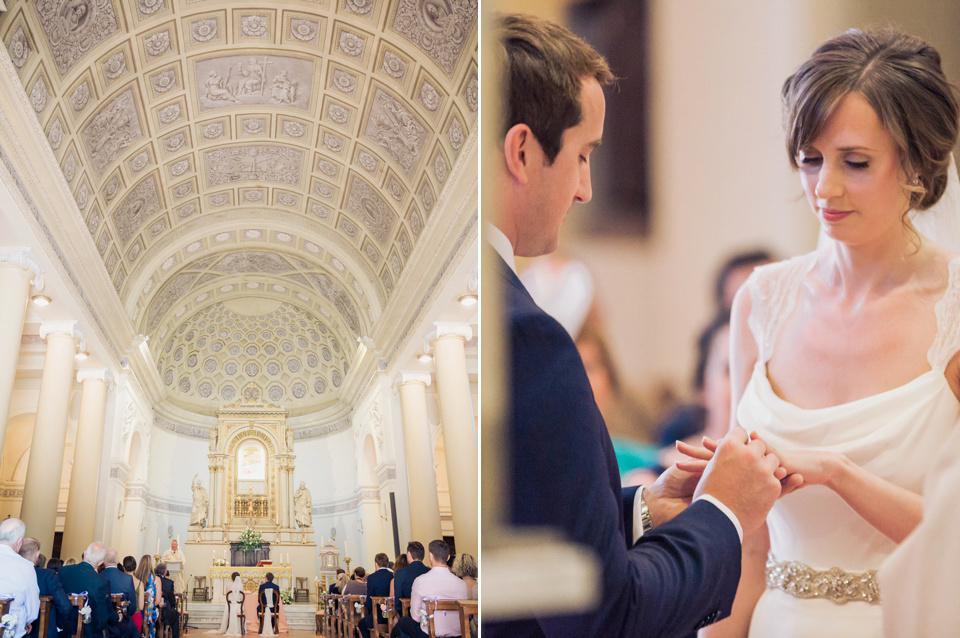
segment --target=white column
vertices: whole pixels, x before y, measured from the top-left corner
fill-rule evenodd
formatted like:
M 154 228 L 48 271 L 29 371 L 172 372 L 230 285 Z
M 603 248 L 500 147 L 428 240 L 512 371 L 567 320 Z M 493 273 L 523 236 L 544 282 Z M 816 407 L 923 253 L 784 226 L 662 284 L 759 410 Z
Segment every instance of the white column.
M 478 454 L 477 437 L 464 348 L 465 342 L 473 337 L 470 325 L 442 323 L 436 324 L 438 337 L 434 343 L 434 357 L 451 499 L 451 505 L 457 551 L 477 556 L 479 548 L 478 491 Z
M 63 462 L 70 395 L 74 378 L 73 374 L 77 340 L 81 336 L 76 327 L 76 320 L 41 323 L 40 336 L 48 341 L 31 446 L 31 453 L 26 475 L 21 511 L 21 518 L 26 525 L 30 535 L 38 539 L 44 548 L 52 548 L 56 521 L 61 473 Z M 95 490 L 97 486 L 93 485 L 87 488 Z
M 7 249 L 0 251 L 0 297 L 3 301 L 4 310 L 0 315 L 0 459 L 3 449 L 24 321 L 31 283 L 35 282 L 38 289 L 43 289 L 42 269 L 31 259 L 29 247 L 20 249 Z
M 88 544 L 93 540 L 95 511 L 100 457 L 102 445 L 107 392 L 109 383 L 109 374 L 106 368 L 78 370 L 77 381 L 81 383 L 82 391 L 74 457 L 72 465 L 61 555 L 79 557 Z
M 402 372 L 397 380 L 401 406 L 404 446 L 410 504 L 412 538 L 406 540 L 418 540 L 425 545 L 431 541 L 442 537 L 436 477 L 426 404 L 426 388 L 431 383 L 430 374 L 416 372 Z M 405 541 L 401 538 L 401 547 L 405 546 Z

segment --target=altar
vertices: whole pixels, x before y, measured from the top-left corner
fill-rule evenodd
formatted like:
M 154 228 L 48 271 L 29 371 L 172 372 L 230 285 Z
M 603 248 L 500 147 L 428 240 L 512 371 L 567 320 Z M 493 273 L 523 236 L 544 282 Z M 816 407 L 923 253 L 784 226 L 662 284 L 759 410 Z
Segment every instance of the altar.
M 217 427 L 210 432 L 208 492 L 201 477 L 193 477 L 193 502 L 187 540 L 183 547 L 190 576 L 206 576 L 209 570 L 214 600 L 223 600 L 224 582 L 234 570 L 241 572 L 246 591 L 254 591 L 267 571 L 272 571 L 281 590 L 296 587 L 298 577 L 312 584 L 318 575 L 318 557 L 312 523 L 312 499 L 309 491 L 302 482 L 297 490 L 294 481 L 295 460 L 293 431 L 286 425 L 286 412 L 282 407 L 263 402 L 258 387 L 247 386 L 242 402 L 219 409 Z M 241 564 L 271 558 L 276 564 L 269 568 L 257 568 Z

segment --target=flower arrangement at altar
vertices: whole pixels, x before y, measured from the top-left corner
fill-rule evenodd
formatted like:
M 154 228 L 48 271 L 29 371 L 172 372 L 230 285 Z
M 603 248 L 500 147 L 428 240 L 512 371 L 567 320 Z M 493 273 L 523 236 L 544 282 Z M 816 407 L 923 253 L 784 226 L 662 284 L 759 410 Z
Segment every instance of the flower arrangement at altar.
M 14 638 L 17 622 L 16 617 L 9 613 L 4 615 L 0 619 L 0 638 Z
M 243 551 L 248 551 L 260 549 L 263 541 L 261 533 L 247 526 L 242 532 L 239 538 L 240 546 Z
M 280 596 L 281 600 L 284 605 L 288 605 L 292 604 L 294 600 L 292 590 L 291 588 L 280 590 Z

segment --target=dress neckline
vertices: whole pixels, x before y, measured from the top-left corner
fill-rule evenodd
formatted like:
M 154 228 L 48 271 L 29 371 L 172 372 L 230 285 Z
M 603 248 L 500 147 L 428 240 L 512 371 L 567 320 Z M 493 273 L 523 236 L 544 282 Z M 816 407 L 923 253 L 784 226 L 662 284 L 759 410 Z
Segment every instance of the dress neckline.
M 817 408 L 808 408 L 800 406 L 780 396 L 774 389 L 767 374 L 767 368 L 765 363 L 758 360 L 755 365 L 752 377 L 758 377 L 762 382 L 764 391 L 777 402 L 794 410 L 809 414 L 828 411 L 855 408 L 862 404 L 882 398 L 887 398 L 907 391 L 915 386 L 921 385 L 931 377 L 938 379 L 952 391 L 946 381 L 946 377 L 938 371 L 932 368 L 902 384 L 886 390 L 863 397 L 833 405 Z

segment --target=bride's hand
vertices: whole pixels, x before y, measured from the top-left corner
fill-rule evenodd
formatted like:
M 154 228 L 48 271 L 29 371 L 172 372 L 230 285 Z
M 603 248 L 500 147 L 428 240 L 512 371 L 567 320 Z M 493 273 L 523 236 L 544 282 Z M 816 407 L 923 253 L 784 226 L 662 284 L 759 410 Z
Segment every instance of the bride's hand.
M 820 450 L 791 450 L 783 451 L 777 450 L 765 442 L 769 451 L 776 454 L 789 474 L 801 474 L 803 485 L 819 484 L 829 486 L 846 458 L 838 453 Z M 755 432 L 751 432 L 751 439 L 763 439 Z
M 718 448 L 720 442 L 706 436 L 702 438 L 702 446 L 691 445 L 683 441 L 676 441 L 677 450 L 691 458 L 675 463 L 678 468 L 685 471 L 702 473 Z M 806 481 L 802 475 L 792 472 L 785 466 L 779 453 L 767 444 L 767 452 L 776 454 L 778 459 L 781 459 L 781 466 L 774 471 L 774 475 L 781 483 L 781 497 L 803 486 Z M 754 431 L 750 438 L 760 438 Z

